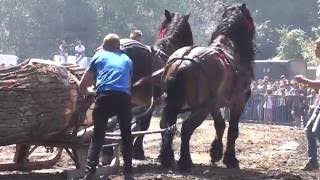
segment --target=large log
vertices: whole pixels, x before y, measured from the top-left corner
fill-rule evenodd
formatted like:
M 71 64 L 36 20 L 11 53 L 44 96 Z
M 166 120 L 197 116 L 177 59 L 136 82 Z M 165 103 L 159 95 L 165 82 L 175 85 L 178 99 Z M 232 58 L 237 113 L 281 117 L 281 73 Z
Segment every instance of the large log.
M 55 64 L 51 61 L 32 59 L 12 68 L 0 70 L 0 146 L 5 145 L 21 143 L 28 143 L 45 141 L 58 134 L 66 130 L 71 120 L 77 104 L 77 86 L 70 73 L 65 67 Z

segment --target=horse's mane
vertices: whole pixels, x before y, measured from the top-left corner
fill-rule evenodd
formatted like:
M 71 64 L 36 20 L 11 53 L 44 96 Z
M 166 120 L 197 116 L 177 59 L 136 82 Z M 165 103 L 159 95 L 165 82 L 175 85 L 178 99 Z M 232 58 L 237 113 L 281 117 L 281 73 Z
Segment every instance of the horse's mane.
M 166 31 L 166 33 L 170 34 L 170 35 L 174 33 L 172 32 L 175 32 L 178 26 L 179 25 L 180 25 L 182 21 L 181 22 L 182 14 L 180 13 L 174 13 L 173 19 L 170 21 L 168 21 L 166 18 L 161 24 L 160 29 L 159 33 L 160 32 L 164 30 Z M 168 26 L 166 25 L 169 23 L 171 23 Z
M 240 55 L 240 63 L 245 64 L 249 64 L 251 65 L 254 59 L 255 53 L 255 46 L 252 40 L 254 39 L 255 29 L 252 18 L 248 9 L 239 10 L 240 5 L 233 5 L 234 10 L 227 9 L 225 13 L 224 11 L 222 22 L 218 25 L 216 29 L 213 33 L 210 40 L 209 45 L 212 44 L 215 39 L 220 35 L 224 35 L 232 40 L 237 47 L 238 51 Z
M 158 45 L 165 43 L 169 41 L 173 42 L 178 41 L 182 41 L 178 43 L 185 44 L 193 44 L 193 37 L 191 29 L 190 24 L 187 22 L 189 17 L 184 16 L 180 13 L 173 13 L 173 17 L 169 22 L 167 19 L 162 22 L 159 32 L 161 33 L 161 32 L 165 31 L 166 35 L 166 36 L 157 40 L 155 44 Z

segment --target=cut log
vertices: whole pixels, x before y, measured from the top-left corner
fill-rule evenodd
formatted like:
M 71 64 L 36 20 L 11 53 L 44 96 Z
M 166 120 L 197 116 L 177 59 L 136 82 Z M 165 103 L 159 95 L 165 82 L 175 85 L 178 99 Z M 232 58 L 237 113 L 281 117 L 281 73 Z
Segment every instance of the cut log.
M 22 63 L 17 66 L 8 69 L 0 70 L 0 146 L 21 143 L 28 143 L 45 141 L 58 134 L 70 128 L 69 124 L 71 120 L 75 121 L 74 113 L 77 107 L 78 99 L 78 94 L 76 82 L 72 77 L 81 77 L 80 69 L 75 66 L 77 74 L 71 74 L 70 70 L 66 67 L 56 64 L 51 61 L 45 60 L 32 59 Z M 73 69 L 73 66 L 68 67 Z

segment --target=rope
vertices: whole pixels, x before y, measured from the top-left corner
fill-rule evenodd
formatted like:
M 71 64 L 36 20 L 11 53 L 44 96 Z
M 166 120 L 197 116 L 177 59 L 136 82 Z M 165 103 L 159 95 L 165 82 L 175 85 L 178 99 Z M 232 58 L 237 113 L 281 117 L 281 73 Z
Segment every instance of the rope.
M 150 131 L 140 131 L 132 132 L 132 136 L 140 136 L 150 134 L 154 134 L 163 133 L 174 134 L 177 130 L 177 125 L 175 124 L 171 126 L 163 129 Z M 121 135 L 121 133 L 105 133 L 105 136 L 110 137 L 120 137 Z

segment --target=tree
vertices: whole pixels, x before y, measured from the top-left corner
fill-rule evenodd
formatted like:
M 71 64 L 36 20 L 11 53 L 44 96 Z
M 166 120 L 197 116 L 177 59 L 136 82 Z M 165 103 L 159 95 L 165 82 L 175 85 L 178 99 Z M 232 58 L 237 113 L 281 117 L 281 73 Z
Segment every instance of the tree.
M 288 27 L 284 27 L 280 29 L 275 30 L 280 34 L 280 43 L 278 47 L 277 48 L 277 57 L 279 57 L 279 59 L 289 59 L 298 58 L 302 59 L 303 58 L 302 53 L 302 43 L 306 37 L 305 33 L 303 30 L 299 29 L 295 29 L 289 30 L 289 28 Z

